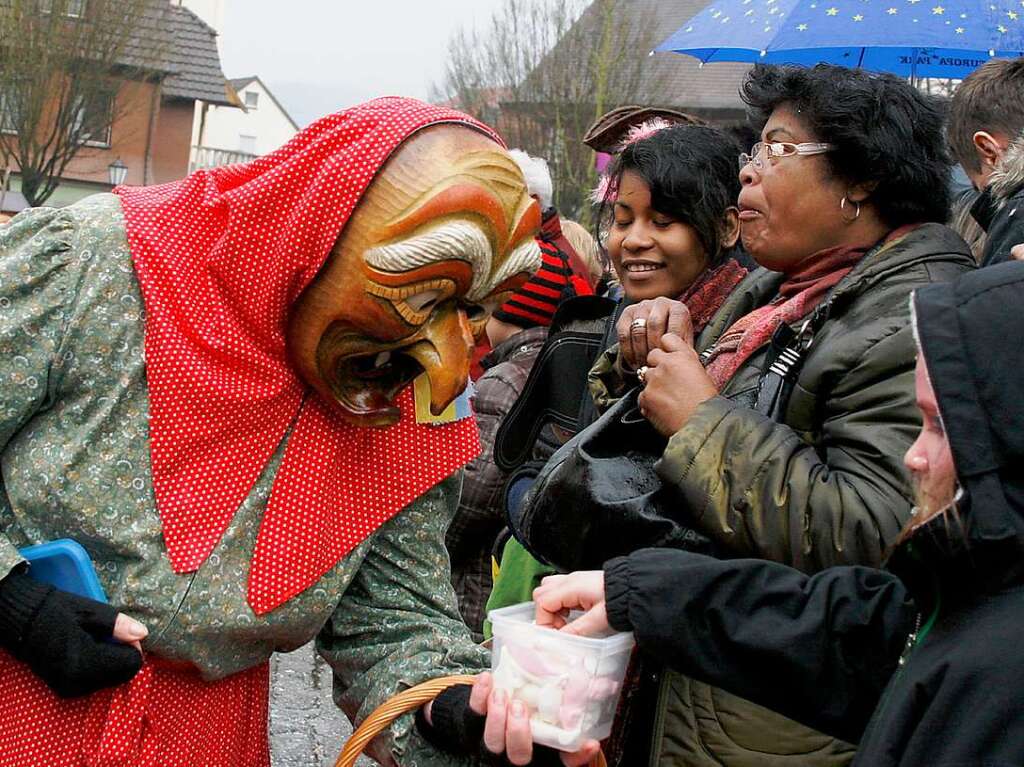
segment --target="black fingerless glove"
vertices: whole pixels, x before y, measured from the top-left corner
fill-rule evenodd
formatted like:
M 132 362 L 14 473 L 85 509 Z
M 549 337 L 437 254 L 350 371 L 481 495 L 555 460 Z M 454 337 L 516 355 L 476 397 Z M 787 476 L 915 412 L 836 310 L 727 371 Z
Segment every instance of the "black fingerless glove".
M 12 572 L 0 581 L 0 645 L 25 664 L 61 697 L 82 696 L 103 688 L 119 685 L 131 679 L 141 668 L 142 656 L 133 646 L 106 641 L 112 634 L 118 611 L 112 606 L 56 589 L 19 572 Z
M 425 740 L 439 750 L 462 755 L 480 755 L 488 764 L 503 765 L 510 764 L 502 755 L 494 754 L 486 749 L 483 740 L 484 726 L 486 717 L 476 713 L 470 708 L 469 703 L 472 685 L 460 684 L 446 689 L 434 700 L 431 710 L 432 725 L 427 722 L 421 706 L 416 715 L 417 728 Z M 557 750 L 535 744 L 531 764 L 535 767 L 563 767 Z

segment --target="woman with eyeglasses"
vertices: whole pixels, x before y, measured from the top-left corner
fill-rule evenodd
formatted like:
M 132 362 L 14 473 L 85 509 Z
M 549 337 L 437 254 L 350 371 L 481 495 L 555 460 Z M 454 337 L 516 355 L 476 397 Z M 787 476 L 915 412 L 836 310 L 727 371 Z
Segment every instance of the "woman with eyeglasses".
M 640 410 L 669 441 L 657 468 L 662 481 L 677 488 L 681 515 L 726 556 L 769 559 L 812 573 L 840 563 L 877 566 L 911 513 L 913 491 L 901 461 L 921 424 L 914 403 L 915 346 L 908 307 L 910 292 L 926 283 L 950 280 L 973 267 L 970 250 L 948 227 L 950 159 L 944 142 L 942 109 L 936 101 L 896 77 L 821 65 L 813 68 L 756 66 L 742 86 L 742 95 L 761 128 L 761 140 L 741 159 L 739 204 L 743 245 L 763 268 L 749 275 L 696 338 L 685 305 L 664 298 L 643 302 L 626 309 L 617 328 L 620 342 L 594 368 L 598 398 L 611 398 L 641 384 Z M 846 765 L 854 748 L 695 680 L 665 672 L 652 706 L 652 764 L 740 767 Z

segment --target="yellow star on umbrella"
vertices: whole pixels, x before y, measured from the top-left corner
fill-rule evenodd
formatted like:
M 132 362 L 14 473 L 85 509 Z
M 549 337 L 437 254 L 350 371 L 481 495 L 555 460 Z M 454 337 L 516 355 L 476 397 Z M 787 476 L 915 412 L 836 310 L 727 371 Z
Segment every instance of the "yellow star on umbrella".
M 940 15 L 944 14 L 945 10 L 944 6 L 939 5 L 932 8 L 932 13 L 935 15 Z
M 798 31 L 805 31 L 808 29 L 808 25 L 802 23 L 797 26 Z
M 831 7 L 826 12 L 828 16 L 837 16 L 839 12 L 837 8 L 835 7 Z M 1023 5 L 1024 4 L 1024 0 L 1021 0 Z
M 858 22 L 862 21 L 864 18 L 864 16 L 860 14 L 857 14 L 853 16 L 853 21 Z

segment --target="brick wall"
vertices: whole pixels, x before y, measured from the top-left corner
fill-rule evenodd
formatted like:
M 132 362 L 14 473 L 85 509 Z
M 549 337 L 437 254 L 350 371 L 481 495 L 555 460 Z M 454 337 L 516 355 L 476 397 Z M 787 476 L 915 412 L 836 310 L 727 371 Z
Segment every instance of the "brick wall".
M 178 179 L 187 175 L 190 155 L 194 107 L 195 101 L 180 99 L 166 99 L 162 102 L 156 126 L 151 156 L 152 168 L 150 183 L 162 183 Z

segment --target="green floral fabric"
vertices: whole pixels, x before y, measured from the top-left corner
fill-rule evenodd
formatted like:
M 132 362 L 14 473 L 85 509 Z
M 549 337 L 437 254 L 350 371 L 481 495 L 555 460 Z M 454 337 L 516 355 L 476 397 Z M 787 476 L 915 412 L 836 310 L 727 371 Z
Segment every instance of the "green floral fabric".
M 144 353 L 144 309 L 125 237 L 120 201 L 114 195 L 96 195 L 68 208 L 26 210 L 0 231 L 0 575 L 22 562 L 18 548 L 59 538 L 73 538 L 88 550 L 111 603 L 149 626 L 145 651 L 194 665 L 207 680 L 217 679 L 266 661 L 274 651 L 292 651 L 319 633 L 318 646 L 335 671 L 337 701 L 356 722 L 399 689 L 449 673 L 475 673 L 488 665 L 487 652 L 473 643 L 459 615 L 449 582 L 444 533 L 457 505 L 460 479 L 451 477 L 417 499 L 327 572 L 319 582 L 269 614 L 255 616 L 246 600 L 249 561 L 286 438 L 246 498 L 214 552 L 195 573 L 174 574 L 166 555 L 150 477 L 147 392 Z M 410 715 L 395 722 L 389 739 L 378 739 L 374 756 L 384 763 L 426 767 L 464 763 L 430 749 L 414 732 Z

